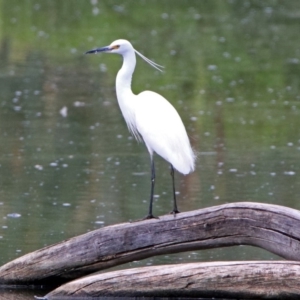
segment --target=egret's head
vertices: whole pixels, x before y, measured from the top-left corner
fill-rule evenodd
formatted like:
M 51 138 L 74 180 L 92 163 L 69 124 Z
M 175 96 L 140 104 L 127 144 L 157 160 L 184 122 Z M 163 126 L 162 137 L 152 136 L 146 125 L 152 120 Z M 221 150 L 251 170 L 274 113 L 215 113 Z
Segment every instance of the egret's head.
M 100 48 L 97 48 L 86 52 L 86 54 L 90 54 L 94 53 L 96 54 L 100 52 L 111 53 L 123 54 L 127 52 L 128 51 L 134 51 L 134 49 L 130 42 L 126 40 L 120 39 L 113 42 L 108 46 Z
M 153 67 L 162 72 L 163 66 L 157 64 L 149 59 L 133 48 L 132 44 L 128 41 L 123 39 L 120 39 L 113 42 L 108 46 L 100 48 L 97 48 L 86 52 L 86 54 L 90 54 L 94 53 L 96 54 L 100 52 L 109 53 L 116 53 L 124 56 L 126 53 L 130 52 L 138 54 L 140 57 Z

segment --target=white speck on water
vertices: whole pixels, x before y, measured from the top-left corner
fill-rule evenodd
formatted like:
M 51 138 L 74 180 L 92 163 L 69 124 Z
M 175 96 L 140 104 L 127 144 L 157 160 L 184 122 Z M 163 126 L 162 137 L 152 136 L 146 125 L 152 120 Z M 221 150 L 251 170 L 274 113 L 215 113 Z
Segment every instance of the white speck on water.
M 84 102 L 78 101 L 76 101 L 72 104 L 76 107 L 84 107 L 86 104 Z
M 71 204 L 69 203 L 63 203 L 62 206 L 67 207 L 71 206 Z
M 99 225 L 106 223 L 103 221 L 95 221 L 95 224 L 101 224 Z
M 208 65 L 207 70 L 212 71 L 214 71 L 218 69 L 219 68 L 215 65 Z
M 230 58 L 231 56 L 232 55 L 228 52 L 224 52 L 223 55 L 225 58 Z
M 17 218 L 21 217 L 21 214 L 17 213 L 11 213 L 7 214 L 7 217 L 12 218 Z
M 169 17 L 168 13 L 164 13 L 161 15 L 162 19 L 168 19 Z
M 142 172 L 133 172 L 132 175 L 137 176 L 143 176 L 147 174 L 148 173 Z
M 106 64 L 102 63 L 99 65 L 99 67 L 101 72 L 105 73 L 107 71 L 107 67 Z
M 100 13 L 100 9 L 97 7 L 93 7 L 92 12 L 94 16 L 95 14 L 95 16 L 99 14 Z
M 291 146 L 295 145 L 291 142 L 290 142 L 286 144 L 288 145 L 287 146 L 291 147 Z
M 56 162 L 51 162 L 49 165 L 49 166 L 54 167 L 58 166 L 58 163 Z
M 68 109 L 65 105 L 64 107 L 60 109 L 59 113 L 60 113 L 62 117 L 67 117 L 68 111 Z
M 230 171 L 228 172 L 235 173 L 239 170 L 233 168 L 228 170 Z
M 36 4 L 32 7 L 36 10 L 38 10 L 42 7 L 41 6 L 40 4 Z
M 273 12 L 273 8 L 271 7 L 266 7 L 265 6 L 264 11 L 266 14 L 271 14 Z
M 199 14 L 197 13 L 195 15 L 194 13 L 194 18 L 195 20 L 199 20 L 203 17 Z
M 289 58 L 287 61 L 288 63 L 293 64 L 299 64 L 299 59 L 297 58 Z
M 292 176 L 296 174 L 296 172 L 292 171 L 286 171 L 285 170 L 284 175 Z
M 43 170 L 43 166 L 42 165 L 38 165 L 38 164 L 34 166 L 37 170 Z

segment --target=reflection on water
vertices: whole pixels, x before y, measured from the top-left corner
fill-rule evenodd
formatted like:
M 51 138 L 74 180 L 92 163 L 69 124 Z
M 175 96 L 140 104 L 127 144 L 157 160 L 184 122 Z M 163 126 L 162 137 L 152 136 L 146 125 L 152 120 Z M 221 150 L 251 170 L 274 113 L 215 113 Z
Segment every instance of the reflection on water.
M 153 1 L 147 4 L 142 1 L 87 1 L 83 2 L 51 1 L 38 2 L 13 0 L 0 2 L 3 13 L 0 32 L 0 229 L 1 263 L 54 242 L 104 226 L 141 218 L 147 213 L 150 182 L 149 158 L 145 146 L 136 142 L 129 134 L 116 102 L 114 80 L 121 63 L 120 57 L 103 55 L 85 57 L 81 53 L 96 46 L 103 46 L 118 38 L 130 39 L 137 49 L 166 68 L 166 72 L 161 75 L 139 59 L 132 89 L 136 92 L 147 89 L 155 90 L 170 100 L 180 113 L 198 156 L 196 172 L 185 177 L 177 174 L 179 208 L 184 211 L 236 201 L 254 201 L 284 205 L 299 209 L 299 153 L 300 149 L 299 86 L 300 57 L 298 17 L 300 7 L 297 1 L 280 2 L 268 1 L 200 1 Z M 271 259 L 276 257 L 257 248 L 242 247 L 219 249 L 160 257 L 130 264 L 135 265 L 170 263 L 186 261 L 243 259 Z M 154 214 L 159 215 L 167 213 L 171 207 L 171 180 L 167 163 L 157 156 L 157 180 Z M 151 7 L 154 20 L 144 20 Z

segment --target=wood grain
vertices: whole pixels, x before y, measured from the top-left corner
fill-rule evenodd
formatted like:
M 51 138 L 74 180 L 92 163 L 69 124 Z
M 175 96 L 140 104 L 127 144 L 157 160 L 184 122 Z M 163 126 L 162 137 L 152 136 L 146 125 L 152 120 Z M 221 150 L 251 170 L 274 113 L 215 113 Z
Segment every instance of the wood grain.
M 107 296 L 124 297 L 190 297 L 256 299 L 299 299 L 300 293 L 299 277 L 300 273 L 300 263 L 288 261 L 287 262 L 277 261 L 272 262 L 266 261 L 243 262 L 239 261 L 237 262 L 225 262 L 195 263 L 172 265 L 144 267 L 111 272 L 89 276 L 85 278 L 76 280 L 66 284 L 47 294 L 44 299 L 52 300 L 65 298 L 74 299 L 86 297 L 103 297 Z
M 128 262 L 138 260 L 157 255 L 204 249 L 238 245 L 250 245 L 263 248 L 286 259 L 300 261 L 300 211 L 281 206 L 246 202 L 216 206 L 174 215 L 166 215 L 156 219 L 114 225 L 105 227 L 44 248 L 25 255 L 6 264 L 0 268 L 0 284 L 47 284 L 58 285 L 97 271 L 102 270 Z

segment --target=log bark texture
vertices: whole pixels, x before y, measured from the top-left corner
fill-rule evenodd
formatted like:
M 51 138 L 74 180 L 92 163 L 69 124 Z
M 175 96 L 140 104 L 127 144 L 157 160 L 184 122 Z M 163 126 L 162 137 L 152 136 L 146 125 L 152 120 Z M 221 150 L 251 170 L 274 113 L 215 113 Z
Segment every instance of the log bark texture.
M 89 276 L 85 278 L 76 280 L 66 284 L 47 294 L 43 299 L 51 300 L 62 299 L 82 299 L 86 297 L 101 297 L 112 296 L 127 297 L 188 297 L 256 299 L 299 299 L 300 293 L 300 263 L 289 261 L 275 261 L 273 262 L 267 261 L 251 262 L 229 262 L 195 263 L 173 265 L 145 267 L 111 272 Z
M 300 212 L 290 208 L 274 205 L 246 202 L 228 204 L 172 215 L 161 216 L 159 219 L 155 219 L 109 226 L 87 233 L 25 255 L 13 261 L 6 264 L 0 268 L 0 284 L 47 284 L 58 285 L 94 272 L 135 260 L 138 260 L 157 255 L 236 245 L 250 245 L 263 248 L 284 258 L 292 260 L 300 260 Z

